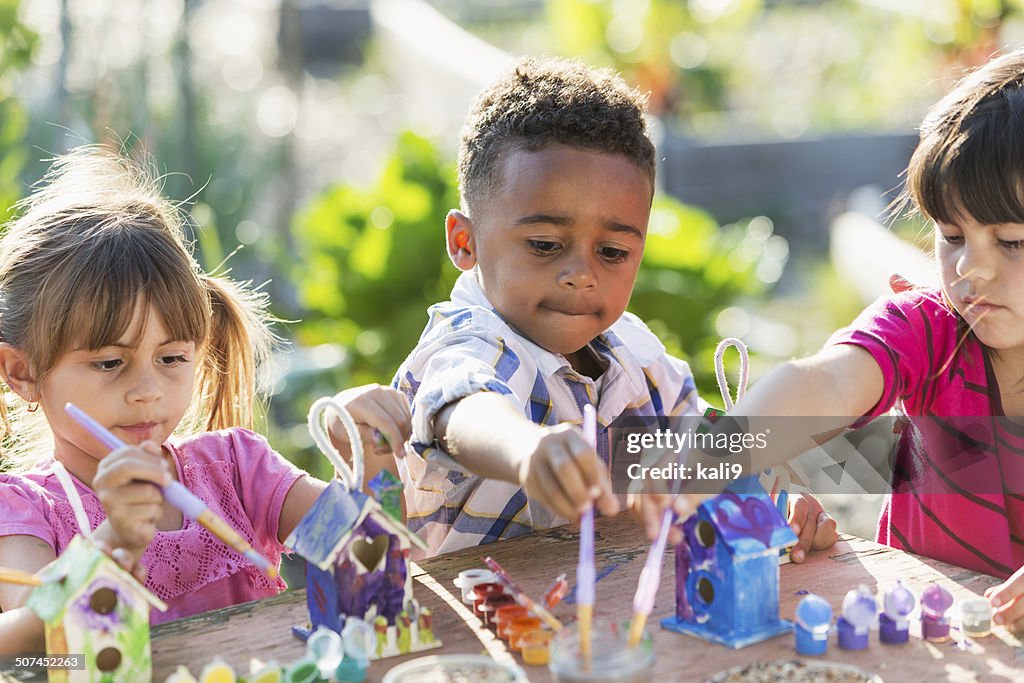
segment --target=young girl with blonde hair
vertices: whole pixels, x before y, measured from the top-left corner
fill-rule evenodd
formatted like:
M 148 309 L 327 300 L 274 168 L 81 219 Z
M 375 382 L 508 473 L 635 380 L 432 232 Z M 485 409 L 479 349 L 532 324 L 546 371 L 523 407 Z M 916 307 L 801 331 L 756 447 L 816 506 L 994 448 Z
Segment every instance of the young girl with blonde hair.
M 57 557 L 77 531 L 74 512 L 52 469 L 58 461 L 70 472 L 97 542 L 146 582 L 146 586 L 169 605 L 167 613 L 153 613 L 154 623 L 280 593 L 286 586 L 280 578 L 270 579 L 164 500 L 160 485 L 179 480 L 276 566 L 284 549 L 282 544 L 325 485 L 276 454 L 262 437 L 250 431 L 260 372 L 271 342 L 265 298 L 226 278 L 204 274 L 186 245 L 179 210 L 160 196 L 158 184 L 139 165 L 103 147 L 83 147 L 57 160 L 38 190 L 17 207 L 21 215 L 7 225 L 0 246 L 0 372 L 7 387 L 0 405 L 5 430 L 0 485 L 0 565 L 35 572 Z M 399 392 L 373 385 L 341 392 L 338 399 L 367 432 L 377 429 L 396 445 L 409 434 L 408 406 Z M 29 589 L 0 583 L 0 652 L 43 651 L 43 625 L 25 606 Z M 64 412 L 66 402 L 78 404 L 129 446 L 111 452 Z M 39 439 L 48 431 L 52 436 L 52 447 Z

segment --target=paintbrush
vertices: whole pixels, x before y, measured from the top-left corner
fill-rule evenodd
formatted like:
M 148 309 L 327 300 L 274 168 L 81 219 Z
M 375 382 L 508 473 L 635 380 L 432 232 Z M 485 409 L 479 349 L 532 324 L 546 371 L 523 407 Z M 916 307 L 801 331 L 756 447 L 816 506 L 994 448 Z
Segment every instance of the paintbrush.
M 9 568 L 0 567 L 0 583 L 4 583 L 33 586 L 38 586 L 44 583 L 39 577 L 33 574 L 20 570 Z
M 590 669 L 593 610 L 595 599 L 594 526 L 594 509 L 592 501 L 581 515 L 580 527 L 579 556 L 577 570 L 576 602 L 581 654 L 584 672 Z M 583 411 L 583 435 L 589 446 L 596 450 L 596 413 L 593 405 L 587 404 Z
M 640 641 L 646 621 L 653 608 L 660 579 L 662 560 L 667 540 L 668 533 L 674 519 L 673 509 L 669 508 L 664 512 L 658 536 L 648 553 L 645 564 L 640 576 L 633 601 L 634 612 L 628 639 L 628 647 L 635 647 Z
M 525 594 L 496 560 L 489 556 L 485 556 L 484 562 L 494 573 L 496 577 L 509 591 L 519 604 L 531 611 L 555 630 L 563 629 L 563 624 L 548 610 Z
M 278 575 L 277 568 L 261 555 L 234 529 L 221 517 L 209 508 L 206 503 L 196 496 L 179 482 L 173 481 L 163 486 L 163 492 L 166 499 L 184 514 L 198 522 L 224 543 L 244 556 L 274 580 Z M 81 409 L 69 402 L 65 407 L 66 412 L 86 430 L 111 450 L 115 450 L 126 447 L 125 443 Z

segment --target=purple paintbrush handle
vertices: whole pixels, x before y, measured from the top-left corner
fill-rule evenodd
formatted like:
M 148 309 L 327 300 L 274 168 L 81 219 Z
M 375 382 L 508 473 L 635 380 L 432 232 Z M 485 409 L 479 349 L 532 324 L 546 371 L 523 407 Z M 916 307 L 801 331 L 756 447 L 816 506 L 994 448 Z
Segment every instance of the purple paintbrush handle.
M 171 504 L 186 515 L 194 520 L 198 519 L 200 514 L 207 509 L 207 505 L 200 499 L 192 493 L 183 485 L 176 481 L 172 481 L 163 487 L 164 496 Z

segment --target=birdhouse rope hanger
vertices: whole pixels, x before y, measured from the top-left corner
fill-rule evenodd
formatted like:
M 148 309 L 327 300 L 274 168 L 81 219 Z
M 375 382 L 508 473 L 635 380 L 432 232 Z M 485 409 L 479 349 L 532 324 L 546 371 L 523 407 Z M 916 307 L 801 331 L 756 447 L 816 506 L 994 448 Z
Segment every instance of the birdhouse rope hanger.
M 734 406 L 724 368 L 724 353 L 730 347 L 735 347 L 739 353 L 740 357 L 739 375 L 737 382 L 736 401 L 740 401 L 746 392 L 749 372 L 749 359 L 747 347 L 739 338 L 729 337 L 721 340 L 716 348 L 714 361 L 716 377 L 726 412 L 731 411 Z
M 336 475 L 344 484 L 349 491 L 360 491 L 363 485 L 364 473 L 364 450 L 359 429 L 349 411 L 331 397 L 322 397 L 313 403 L 308 414 L 308 431 L 319 449 L 328 459 L 334 467 Z M 337 414 L 348 436 L 352 451 L 352 465 L 350 466 L 331 442 L 324 423 L 324 418 L 329 410 Z

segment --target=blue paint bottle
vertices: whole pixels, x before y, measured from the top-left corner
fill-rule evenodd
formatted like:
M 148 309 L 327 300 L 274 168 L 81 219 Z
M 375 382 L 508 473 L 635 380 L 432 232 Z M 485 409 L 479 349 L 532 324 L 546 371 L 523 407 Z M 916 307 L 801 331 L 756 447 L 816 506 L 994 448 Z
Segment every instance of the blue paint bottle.
M 795 636 L 797 653 L 803 655 L 822 655 L 826 653 L 828 645 L 828 638 L 832 620 L 833 612 L 831 607 L 825 599 L 815 594 L 809 594 L 801 600 L 796 609 L 795 618 Z

